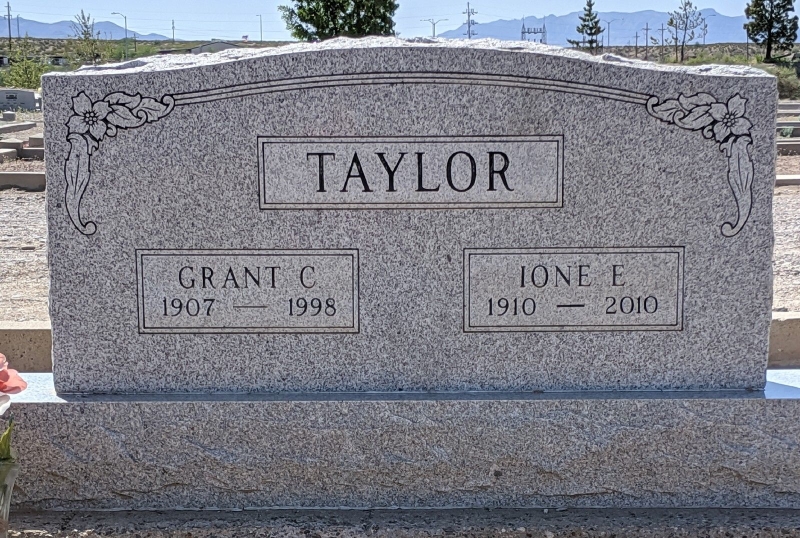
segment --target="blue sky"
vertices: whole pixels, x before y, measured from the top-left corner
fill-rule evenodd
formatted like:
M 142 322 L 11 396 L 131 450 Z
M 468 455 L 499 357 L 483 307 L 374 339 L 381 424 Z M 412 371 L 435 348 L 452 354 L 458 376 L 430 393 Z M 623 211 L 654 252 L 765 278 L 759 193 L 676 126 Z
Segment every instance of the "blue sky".
M 176 38 L 191 40 L 212 39 L 238 39 L 247 34 L 251 40 L 259 39 L 259 13 L 263 20 L 264 40 L 284 40 L 290 37 L 277 12 L 277 6 L 289 1 L 240 0 L 233 2 L 221 2 L 217 0 L 139 0 L 135 2 L 116 0 L 10 0 L 12 15 L 44 22 L 70 20 L 82 9 L 91 14 L 96 21 L 107 20 L 123 25 L 122 17 L 111 15 L 115 10 L 127 15 L 129 28 L 140 33 L 156 33 L 171 36 L 171 20 L 175 20 Z M 397 29 L 403 37 L 430 35 L 430 24 L 419 19 L 449 19 L 437 25 L 437 33 L 458 27 L 463 21 L 467 0 L 398 0 L 400 5 L 395 19 Z M 585 0 L 560 0 L 556 2 L 533 2 L 529 0 L 470 0 L 471 8 L 479 13 L 475 18 L 479 23 L 500 19 L 516 19 L 524 16 L 562 15 L 583 9 Z M 679 0 L 596 0 L 596 10 L 629 12 L 648 9 L 667 11 L 675 9 Z M 717 0 L 705 0 L 697 4 L 699 8 L 712 8 L 725 15 L 742 15 L 747 1 Z

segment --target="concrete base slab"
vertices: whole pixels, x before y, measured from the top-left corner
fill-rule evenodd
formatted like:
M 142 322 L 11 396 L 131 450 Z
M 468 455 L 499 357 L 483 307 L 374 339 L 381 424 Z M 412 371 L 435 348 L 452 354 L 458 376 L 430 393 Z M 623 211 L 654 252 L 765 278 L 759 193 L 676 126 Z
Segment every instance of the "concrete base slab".
M 13 501 L 19 510 L 133 510 L 306 508 L 593 507 L 711 507 L 800 508 L 800 370 L 770 371 L 765 391 L 520 393 L 332 393 L 120 395 L 55 395 L 50 374 L 28 374 L 29 390 L 12 397 L 21 470 Z
M 776 182 L 775 186 L 778 187 L 783 186 L 800 185 L 800 175 L 777 175 Z
M 14 149 L 4 148 L 0 148 L 0 163 L 16 160 L 18 157 L 18 152 Z
M 49 322 L 1 322 L 0 327 L 0 350 L 7 358 L 13 368 L 25 372 L 52 372 L 51 350 L 52 346 L 50 324 Z
M 29 191 L 44 191 L 46 187 L 46 176 L 44 172 L 0 172 L 0 189 L 13 188 L 18 188 Z M 5 151 L 0 149 L 0 152 Z
M 645 538 L 691 537 L 720 538 L 738 537 L 781 538 L 800 537 L 800 512 L 793 510 L 710 510 L 706 509 L 660 510 L 635 509 L 617 510 L 488 510 L 484 509 L 456 510 L 354 510 L 346 511 L 292 510 L 245 512 L 132 512 L 96 513 L 53 512 L 36 514 L 11 512 L 11 536 L 61 538 L 107 538 L 143 536 L 150 538 L 238 538 L 246 536 L 338 538 L 427 538 L 434 536 L 485 538 L 500 536 L 511 538 L 586 538 L 590 537 Z
M 796 139 L 792 139 L 780 140 L 780 138 L 777 142 L 777 155 L 781 156 L 790 155 L 796 155 L 800 154 L 800 140 Z
M 0 125 L 0 134 L 3 134 L 15 132 L 25 131 L 36 127 L 36 122 L 18 122 L 8 124 Z
M 22 140 L 11 138 L 0 140 L 0 148 L 5 149 L 14 149 L 17 153 L 19 155 L 23 149 L 24 143 Z
M 44 158 L 44 148 L 28 147 L 22 149 L 21 153 L 21 157 L 24 158 L 43 160 Z
M 38 135 L 32 135 L 29 137 L 28 146 L 32 148 L 44 148 L 44 137 L 43 133 Z

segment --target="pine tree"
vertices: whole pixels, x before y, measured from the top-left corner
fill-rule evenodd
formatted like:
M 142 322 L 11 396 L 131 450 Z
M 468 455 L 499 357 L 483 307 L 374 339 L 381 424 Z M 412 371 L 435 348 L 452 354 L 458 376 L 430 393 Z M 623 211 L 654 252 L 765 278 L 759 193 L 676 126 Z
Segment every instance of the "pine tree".
M 598 37 L 605 31 L 600 25 L 598 15 L 594 10 L 594 0 L 587 0 L 583 15 L 578 18 L 582 22 L 575 30 L 584 37 L 579 40 L 568 40 L 569 43 L 580 48 L 587 48 L 593 55 L 600 47 Z
M 765 46 L 765 61 L 771 61 L 773 50 L 791 50 L 797 38 L 798 22 L 798 16 L 789 16 L 794 10 L 794 0 L 751 0 L 745 10 L 745 15 L 751 21 L 746 24 L 747 33 L 750 39 L 756 43 Z
M 12 56 L 10 66 L 3 74 L 2 79 L 2 85 L 17 88 L 39 89 L 41 85 L 41 76 L 49 70 L 49 66 L 41 59 L 35 59 L 32 57 L 34 53 L 33 46 L 27 34 Z
M 399 6 L 394 0 L 293 0 L 293 6 L 278 6 L 287 28 L 296 39 L 309 41 L 322 40 L 339 36 L 356 37 L 371 35 L 394 35 L 394 24 L 393 17 Z
M 676 53 L 676 61 L 678 61 L 678 51 L 680 51 L 680 62 L 683 62 L 685 58 L 685 47 L 687 42 L 691 42 L 695 37 L 695 30 L 702 27 L 706 20 L 690 0 L 682 0 L 678 10 L 669 13 L 670 17 L 669 21 L 667 25 L 671 34 L 674 42 Z
M 94 29 L 94 20 L 90 14 L 85 14 L 82 9 L 80 14 L 75 16 L 75 22 L 72 22 L 73 37 L 76 37 L 76 55 L 79 62 L 83 64 L 89 63 L 96 64 L 101 58 L 101 50 L 99 36 L 99 32 L 95 36 Z

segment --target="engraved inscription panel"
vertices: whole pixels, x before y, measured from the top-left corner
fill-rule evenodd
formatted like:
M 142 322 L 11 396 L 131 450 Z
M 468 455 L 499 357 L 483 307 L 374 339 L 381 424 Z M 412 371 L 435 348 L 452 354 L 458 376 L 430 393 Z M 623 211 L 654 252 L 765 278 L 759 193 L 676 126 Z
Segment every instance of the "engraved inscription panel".
M 359 259 L 357 249 L 339 250 L 136 250 L 139 327 L 140 333 L 359 333 L 358 275 Z
M 620 248 L 604 248 L 464 249 L 464 332 L 514 331 L 584 331 L 683 330 L 683 281 L 684 247 L 642 247 Z
M 258 137 L 260 209 L 401 209 L 540 208 L 563 207 L 563 135 L 545 136 L 327 138 L 297 137 Z

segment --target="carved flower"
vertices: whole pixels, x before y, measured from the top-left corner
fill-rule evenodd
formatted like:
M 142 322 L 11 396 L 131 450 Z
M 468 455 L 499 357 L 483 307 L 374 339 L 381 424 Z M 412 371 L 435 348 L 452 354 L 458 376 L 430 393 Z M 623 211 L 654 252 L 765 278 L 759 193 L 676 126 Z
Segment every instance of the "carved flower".
M 71 116 L 67 124 L 70 133 L 85 134 L 88 132 L 95 140 L 100 141 L 104 138 L 107 128 L 106 118 L 111 112 L 111 107 L 104 101 L 100 101 L 92 103 L 90 98 L 82 91 L 79 95 L 73 98 L 73 110 L 76 114 Z
M 752 126 L 751 122 L 744 117 L 746 100 L 737 93 L 728 100 L 727 104 L 717 103 L 711 104 L 709 113 L 714 120 L 713 131 L 716 141 L 720 143 L 724 142 L 726 138 L 732 134 L 737 136 L 748 135 Z

